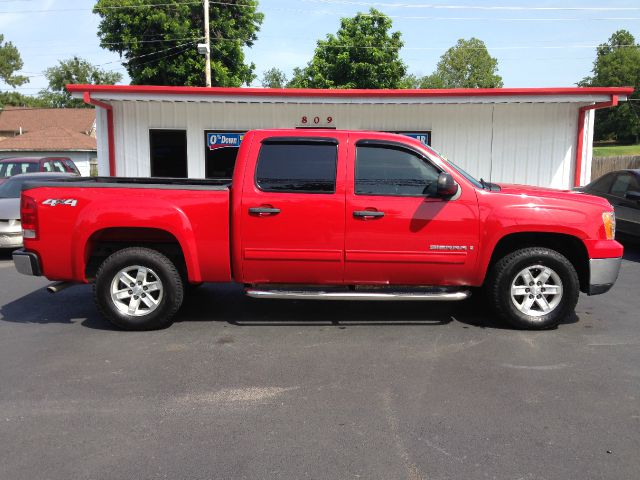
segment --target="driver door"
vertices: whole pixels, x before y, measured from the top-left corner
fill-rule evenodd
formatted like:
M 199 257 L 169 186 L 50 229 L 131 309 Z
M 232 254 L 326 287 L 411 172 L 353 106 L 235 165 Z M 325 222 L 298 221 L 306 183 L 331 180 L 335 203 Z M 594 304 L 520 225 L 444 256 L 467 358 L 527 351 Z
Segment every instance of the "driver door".
M 350 156 L 355 155 L 347 179 L 345 254 L 345 284 L 417 285 L 468 285 L 475 266 L 479 236 L 478 206 L 475 192 L 471 187 L 460 188 L 457 195 L 449 199 L 436 196 L 436 183 L 441 170 L 432 163 L 424 153 L 401 143 L 357 138 L 350 141 L 351 149 Z

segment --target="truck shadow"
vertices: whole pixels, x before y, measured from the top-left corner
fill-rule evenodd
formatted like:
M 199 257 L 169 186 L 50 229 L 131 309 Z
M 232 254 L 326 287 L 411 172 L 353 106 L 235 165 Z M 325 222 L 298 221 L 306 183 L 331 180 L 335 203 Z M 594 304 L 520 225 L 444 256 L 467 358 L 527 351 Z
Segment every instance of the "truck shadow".
M 442 326 L 455 322 L 478 328 L 505 329 L 511 328 L 499 320 L 485 307 L 480 299 L 474 298 L 460 302 L 438 302 L 310 301 L 253 299 L 243 296 L 242 287 L 235 285 L 202 286 L 190 295 L 177 317 L 175 322 L 208 321 L 217 321 L 243 327 L 280 326 L 321 326 L 332 325 L 337 327 L 382 325 L 403 326 L 413 325 Z M 575 324 L 579 319 L 574 313 L 561 324 Z
M 498 329 L 510 328 L 494 317 L 478 298 L 459 302 L 373 302 L 299 301 L 252 299 L 245 296 L 240 285 L 205 285 L 188 295 L 175 321 L 179 323 L 200 322 L 217 322 L 242 327 L 334 326 L 338 328 L 365 326 L 408 326 L 412 325 L 443 326 L 458 322 L 467 327 Z M 102 330 L 117 330 L 98 313 L 93 302 L 91 286 L 84 285 L 74 287 L 54 295 L 40 289 L 6 304 L 0 307 L 1 321 L 28 324 L 74 324 L 80 322 L 84 327 Z M 567 324 L 578 322 L 578 317 L 574 315 L 562 323 Z

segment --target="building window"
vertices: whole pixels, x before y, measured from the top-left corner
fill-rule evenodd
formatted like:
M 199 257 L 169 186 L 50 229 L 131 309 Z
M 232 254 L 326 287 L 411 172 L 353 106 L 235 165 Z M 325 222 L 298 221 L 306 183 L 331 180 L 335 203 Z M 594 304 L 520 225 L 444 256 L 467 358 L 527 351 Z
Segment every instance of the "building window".
M 337 141 L 330 139 L 325 140 L 316 138 L 311 141 L 298 140 L 282 141 L 275 139 L 273 141 L 265 140 L 260 150 L 256 172 L 256 184 L 262 190 L 267 192 L 310 193 L 334 193 L 336 185 L 337 147 Z
M 241 131 L 231 132 L 211 131 L 205 131 L 205 174 L 206 178 L 231 178 L 232 176 L 239 147 L 245 133 Z
M 156 129 L 150 131 L 150 155 L 151 177 L 159 177 L 187 178 L 187 137 L 186 130 L 172 130 Z

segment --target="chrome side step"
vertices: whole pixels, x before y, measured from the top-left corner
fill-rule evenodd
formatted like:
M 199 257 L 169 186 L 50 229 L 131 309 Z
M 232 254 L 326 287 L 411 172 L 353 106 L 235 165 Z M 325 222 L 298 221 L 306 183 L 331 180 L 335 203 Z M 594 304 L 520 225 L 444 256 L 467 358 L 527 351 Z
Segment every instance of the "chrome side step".
M 472 293 L 467 290 L 459 291 L 413 292 L 369 292 L 347 291 L 316 291 L 294 290 L 263 290 L 248 288 L 245 291 L 247 296 L 254 298 L 279 299 L 316 300 L 346 300 L 351 301 L 355 300 L 368 301 L 459 301 L 468 298 Z

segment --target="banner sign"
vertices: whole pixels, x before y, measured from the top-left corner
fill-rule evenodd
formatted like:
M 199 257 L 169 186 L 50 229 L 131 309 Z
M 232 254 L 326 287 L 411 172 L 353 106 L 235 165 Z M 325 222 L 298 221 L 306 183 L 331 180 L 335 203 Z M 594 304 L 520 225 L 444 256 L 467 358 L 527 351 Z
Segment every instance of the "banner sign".
M 224 147 L 239 147 L 242 140 L 245 134 L 243 133 L 207 133 L 207 145 L 211 151 L 212 150 Z
M 403 135 L 416 139 L 425 145 L 430 146 L 431 142 L 431 134 L 430 130 L 425 132 L 414 133 L 400 132 Z

